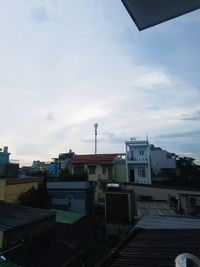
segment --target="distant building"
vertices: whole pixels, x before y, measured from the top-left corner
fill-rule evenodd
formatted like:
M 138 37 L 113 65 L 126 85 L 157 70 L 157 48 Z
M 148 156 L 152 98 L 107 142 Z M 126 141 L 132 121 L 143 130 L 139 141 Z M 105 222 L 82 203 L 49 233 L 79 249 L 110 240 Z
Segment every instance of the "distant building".
M 47 182 L 47 187 L 48 193 L 51 199 L 51 207 L 55 209 L 67 210 L 84 214 L 87 214 L 93 211 L 95 202 L 94 201 L 94 188 L 93 184 L 87 181 L 83 182 L 63 182 L 59 181 L 61 182 Z
M 132 139 L 130 141 L 126 141 L 125 143 L 126 147 L 126 170 L 127 182 L 131 182 L 145 184 L 151 184 L 151 179 L 150 158 L 150 146 L 148 141 L 146 140 L 139 141 Z
M 43 162 L 39 160 L 34 160 L 31 167 L 32 172 L 36 172 L 34 173 L 39 172 L 45 172 L 46 168 L 45 167 L 45 162 Z
M 66 170 L 69 166 L 69 163 L 71 159 L 75 156 L 75 154 L 70 148 L 69 152 L 65 153 L 60 153 L 58 157 L 57 158 L 53 158 L 53 162 L 52 164 L 54 164 L 54 168 L 53 165 L 52 166 L 54 169 L 55 172 L 55 169 L 58 169 L 56 170 L 57 172 L 55 176 L 59 176 L 60 171 Z
M 150 148 L 151 167 L 152 172 L 152 176 L 158 175 L 162 175 L 162 174 L 166 176 L 169 175 L 176 175 L 176 158 L 174 153 L 169 153 L 168 151 L 164 150 L 163 150 L 159 147 L 154 147 L 154 145 L 151 145 Z
M 54 162 L 48 162 L 50 163 L 46 163 L 45 166 L 46 171 L 48 176 L 51 177 L 57 177 L 58 173 L 58 164 L 57 164 Z
M 3 148 L 3 152 L 1 148 L 0 151 L 0 178 L 17 178 L 19 173 L 19 162 L 17 161 L 10 161 L 9 156 L 10 158 L 10 153 L 8 152 L 8 148 L 7 146 Z

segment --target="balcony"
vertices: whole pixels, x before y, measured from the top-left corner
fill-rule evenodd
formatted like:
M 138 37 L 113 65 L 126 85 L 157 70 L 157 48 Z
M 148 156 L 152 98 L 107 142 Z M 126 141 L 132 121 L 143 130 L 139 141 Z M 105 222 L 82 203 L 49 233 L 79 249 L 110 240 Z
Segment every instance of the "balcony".
M 134 157 L 127 157 L 127 162 L 130 163 L 143 164 L 145 164 L 143 163 L 148 164 L 148 158 L 144 156 L 140 157 L 136 157 L 138 158 Z

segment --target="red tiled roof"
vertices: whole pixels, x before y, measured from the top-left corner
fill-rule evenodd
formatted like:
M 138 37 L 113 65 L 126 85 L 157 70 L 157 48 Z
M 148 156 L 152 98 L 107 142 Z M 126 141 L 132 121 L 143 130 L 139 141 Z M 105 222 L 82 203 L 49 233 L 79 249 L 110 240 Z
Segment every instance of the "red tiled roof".
M 101 165 L 112 164 L 115 158 L 116 154 L 98 154 L 96 155 L 76 155 L 70 162 L 70 164 L 74 165 L 79 164 L 97 164 Z

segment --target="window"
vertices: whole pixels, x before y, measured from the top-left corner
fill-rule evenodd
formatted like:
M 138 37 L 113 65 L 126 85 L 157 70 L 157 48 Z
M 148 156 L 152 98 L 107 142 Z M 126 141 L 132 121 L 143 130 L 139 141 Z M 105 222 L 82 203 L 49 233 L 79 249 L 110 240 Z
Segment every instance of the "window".
M 96 168 L 96 166 L 88 166 L 89 174 L 95 174 Z
M 139 168 L 138 171 L 138 176 L 141 177 L 145 177 L 145 168 Z
M 144 155 L 144 151 L 142 150 L 140 150 L 139 153 L 139 155 Z
M 79 175 L 84 174 L 84 166 L 75 166 L 74 169 L 74 173 L 75 175 Z
M 103 166 L 103 175 L 106 175 L 106 171 L 107 167 L 105 166 Z

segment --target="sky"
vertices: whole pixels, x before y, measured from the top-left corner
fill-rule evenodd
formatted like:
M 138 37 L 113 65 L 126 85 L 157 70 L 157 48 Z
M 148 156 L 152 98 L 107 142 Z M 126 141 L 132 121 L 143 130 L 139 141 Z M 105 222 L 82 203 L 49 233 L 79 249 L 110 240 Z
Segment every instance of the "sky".
M 200 165 L 200 55 L 199 51 L 200 37 L 200 10 L 188 14 L 146 30 L 139 32 L 120 0 L 75 0 L 0 0 L 0 112 L 1 116 L 0 147 L 8 146 L 11 153 L 11 159 L 20 160 L 20 165 L 30 165 L 33 160 L 49 161 L 60 153 L 65 152 L 71 149 L 77 154 L 87 154 L 94 153 L 94 123 L 98 123 L 98 153 L 125 153 L 125 141 L 133 137 L 140 139 L 146 139 L 147 134 L 150 143 L 177 154 L 194 157 Z

